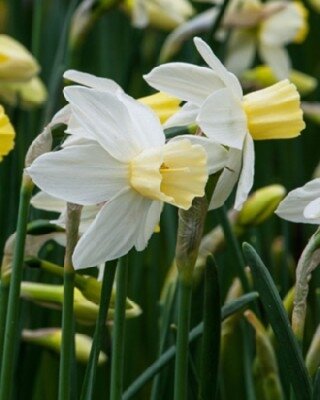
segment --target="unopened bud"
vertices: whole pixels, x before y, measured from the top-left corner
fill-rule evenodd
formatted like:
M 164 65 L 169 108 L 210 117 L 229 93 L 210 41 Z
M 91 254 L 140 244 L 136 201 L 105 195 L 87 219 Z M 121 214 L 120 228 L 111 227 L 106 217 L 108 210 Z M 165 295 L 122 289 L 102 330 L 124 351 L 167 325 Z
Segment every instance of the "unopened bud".
M 256 88 L 264 88 L 272 85 L 278 82 L 278 80 L 269 65 L 261 65 L 246 71 L 242 75 L 241 80 L 244 85 L 252 86 Z M 307 95 L 316 89 L 318 83 L 317 79 L 311 76 L 296 70 L 291 70 L 289 76 L 290 81 L 296 86 L 300 94 L 303 96 Z
M 62 337 L 62 332 L 60 328 L 46 328 L 48 329 L 26 330 L 22 330 L 22 339 L 26 342 L 41 346 L 48 349 L 53 351 L 59 354 L 61 353 Z M 92 339 L 88 336 L 83 334 L 75 333 L 75 352 L 76 360 L 82 363 L 87 363 L 89 359 L 92 345 Z M 104 352 L 100 351 L 99 353 L 98 364 L 100 365 L 106 362 L 107 358 Z
M 267 331 L 265 328 L 252 311 L 248 310 L 243 313 L 250 324 L 251 324 L 255 331 L 256 335 L 256 349 L 255 372 L 259 389 L 262 393 L 264 399 L 265 398 L 276 400 L 282 400 L 283 396 L 282 389 L 279 377 L 279 373 L 275 353 Z
M 47 97 L 47 92 L 46 88 L 43 83 L 39 77 L 34 77 L 29 80 L 25 82 L 7 82 L 1 83 L 0 90 L 0 99 L 6 103 L 14 107 L 19 106 L 23 109 L 28 109 L 40 106 L 46 101 Z
M 250 196 L 244 204 L 243 207 L 239 213 L 236 223 L 240 225 L 249 225 L 254 226 L 259 224 L 263 222 L 272 215 L 282 199 L 285 197 L 286 191 L 284 187 L 280 185 L 275 184 L 259 189 Z

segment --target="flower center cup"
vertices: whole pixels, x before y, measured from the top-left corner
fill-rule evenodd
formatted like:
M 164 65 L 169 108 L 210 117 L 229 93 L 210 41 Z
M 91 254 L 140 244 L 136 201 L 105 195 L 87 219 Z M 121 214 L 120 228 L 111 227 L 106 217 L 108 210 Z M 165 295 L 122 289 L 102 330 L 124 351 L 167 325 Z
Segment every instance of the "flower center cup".
M 168 143 L 162 147 L 146 149 L 133 159 L 130 164 L 130 176 L 129 178 L 131 187 L 143 196 L 155 200 L 163 201 L 184 209 L 190 208 L 194 198 L 203 196 L 205 192 L 205 186 L 208 178 L 207 161 L 207 155 L 203 147 L 199 145 L 194 145 L 188 140 L 181 140 Z
M 242 105 L 247 117 L 248 131 L 254 140 L 279 139 L 292 138 L 298 136 L 305 127 L 302 111 L 300 107 L 300 96 L 295 86 L 286 79 L 267 88 L 253 92 L 244 96 Z

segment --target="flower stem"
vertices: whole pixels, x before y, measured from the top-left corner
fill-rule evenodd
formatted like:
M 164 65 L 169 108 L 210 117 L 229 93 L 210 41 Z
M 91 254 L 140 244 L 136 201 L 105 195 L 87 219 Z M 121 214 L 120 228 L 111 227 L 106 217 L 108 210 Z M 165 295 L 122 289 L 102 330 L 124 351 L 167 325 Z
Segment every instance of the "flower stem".
M 2 357 L 2 362 L 0 384 L 0 399 L 10 399 L 12 381 L 14 370 L 14 356 L 18 337 L 17 332 L 19 324 L 19 305 L 20 285 L 23 273 L 23 268 L 24 250 L 30 201 L 32 193 L 33 184 L 30 178 L 26 174 L 23 178 L 20 193 L 20 200 L 17 227 L 16 240 L 12 266 L 12 273 L 10 283 L 8 305 L 4 335 L 4 341 Z
M 191 311 L 192 286 L 190 283 L 179 278 L 179 290 L 178 307 L 179 311 L 178 322 L 177 347 L 175 366 L 174 398 L 176 400 L 185 400 L 187 397 L 187 378 L 188 356 L 189 330 Z
M 67 239 L 64 266 L 64 297 L 62 317 L 62 340 L 60 364 L 59 375 L 59 400 L 64 400 L 71 399 L 71 378 L 72 368 L 75 359 L 74 354 L 75 347 L 74 340 L 74 316 L 73 312 L 74 292 L 74 283 L 75 275 L 72 263 L 72 255 L 78 239 L 78 231 L 81 211 L 81 207 L 67 202 L 67 218 L 66 229 Z
M 128 267 L 127 256 L 121 258 L 117 269 L 116 284 L 115 316 L 114 320 L 113 337 L 112 362 L 111 365 L 111 379 L 110 400 L 121 400 L 122 396 L 123 378 L 124 354 L 125 324 L 125 313 L 127 289 Z
M 177 347 L 175 369 L 174 400 L 185 400 L 187 397 L 187 381 L 188 359 L 188 339 L 190 320 L 192 291 L 193 273 L 194 266 L 196 261 L 203 232 L 204 223 L 208 208 L 208 204 L 206 197 L 194 199 L 192 207 L 188 211 L 182 210 L 179 211 L 179 221 L 176 252 L 176 260 L 178 271 L 178 288 L 179 292 L 178 305 L 179 314 L 178 319 Z
M 249 285 L 248 280 L 245 273 L 245 269 L 246 265 L 237 239 L 233 231 L 229 220 L 224 206 L 217 210 L 224 233 L 227 246 L 229 246 L 234 255 L 236 262 L 237 260 L 238 271 L 237 269 L 238 276 L 241 282 L 244 292 L 249 292 Z
M 93 391 L 96 373 L 97 366 L 101 344 L 102 335 L 106 324 L 106 319 L 110 301 L 115 274 L 117 262 L 116 260 L 107 263 L 105 267 L 103 276 L 100 300 L 100 304 L 98 316 L 95 329 L 94 338 L 90 354 L 90 356 L 85 375 L 82 388 L 81 400 L 89 400 L 93 398 Z

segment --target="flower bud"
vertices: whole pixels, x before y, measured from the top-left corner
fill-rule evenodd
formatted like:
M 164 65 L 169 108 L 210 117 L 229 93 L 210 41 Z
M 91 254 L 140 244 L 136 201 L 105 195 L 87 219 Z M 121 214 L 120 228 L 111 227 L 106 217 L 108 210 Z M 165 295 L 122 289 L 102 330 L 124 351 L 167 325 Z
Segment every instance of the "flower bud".
M 242 225 L 257 225 L 261 223 L 271 216 L 278 205 L 285 195 L 286 191 L 284 187 L 280 185 L 275 184 L 259 189 L 251 195 L 248 199 L 244 204 L 242 210 L 238 213 L 237 224 Z
M 274 84 L 278 81 L 271 68 L 267 65 L 260 65 L 255 68 L 245 71 L 242 75 L 242 81 L 244 85 L 253 86 L 259 88 L 264 88 L 270 86 Z M 289 77 L 289 79 L 297 88 L 302 97 L 312 92 L 316 88 L 318 84 L 317 79 L 311 76 L 296 70 L 291 70 Z
M 29 80 L 25 82 L 7 82 L 1 83 L 0 88 L 0 99 L 6 103 L 14 107 L 19 106 L 23 109 L 28 109 L 40 106 L 46 101 L 47 97 L 47 92 L 46 88 L 43 83 L 39 77 L 34 77 Z
M 4 34 L 0 34 L 0 81 L 9 82 L 26 81 L 30 79 L 38 73 L 40 69 L 39 65 L 29 51 L 22 45 L 14 39 Z
M 62 309 L 63 303 L 63 295 L 64 289 L 62 285 L 43 284 L 31 282 L 22 282 L 21 287 L 21 297 L 25 298 L 38 304 L 53 309 Z M 78 288 L 74 288 L 74 313 L 77 321 L 84 325 L 94 325 L 99 311 L 99 306 L 93 302 L 86 299 Z M 126 318 L 132 318 L 141 314 L 141 308 L 135 303 L 127 298 L 126 303 Z M 115 294 L 113 291 L 111 298 L 108 314 L 108 320 L 114 318 Z
M 22 330 L 22 339 L 26 342 L 41 346 L 48 349 L 60 354 L 61 350 L 62 342 L 62 332 L 60 328 L 45 328 L 47 329 L 27 330 Z M 83 334 L 75 333 L 75 352 L 76 360 L 82 363 L 87 363 L 89 359 L 92 343 L 92 339 L 88 336 Z M 105 363 L 107 358 L 104 352 L 100 351 L 98 361 L 98 365 Z

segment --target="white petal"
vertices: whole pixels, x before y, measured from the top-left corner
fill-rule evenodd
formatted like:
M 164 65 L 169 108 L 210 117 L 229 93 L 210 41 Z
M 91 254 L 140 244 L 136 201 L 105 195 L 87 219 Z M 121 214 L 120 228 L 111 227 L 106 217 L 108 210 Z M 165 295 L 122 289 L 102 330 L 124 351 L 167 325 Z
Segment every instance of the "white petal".
M 197 120 L 198 124 L 206 135 L 211 139 L 221 144 L 235 148 L 242 149 L 244 138 L 247 131 L 247 119 L 240 101 L 233 96 L 228 89 L 222 89 L 210 95 L 201 108 Z
M 289 221 L 295 222 L 315 224 L 320 224 L 320 217 L 313 218 L 309 219 L 304 215 L 304 211 L 309 204 L 320 198 L 320 179 L 318 178 L 309 182 L 302 187 L 296 189 L 290 192 L 284 200 L 280 204 L 275 212 L 278 216 Z M 308 216 L 308 210 L 307 213 Z
M 280 46 L 271 46 L 264 44 L 260 44 L 259 49 L 259 53 L 261 58 L 264 63 L 268 64 L 273 71 L 276 77 L 280 80 L 285 79 L 289 77 L 291 63 L 289 57 L 288 53 L 286 49 Z
M 140 146 L 143 148 L 161 146 L 165 144 L 165 138 L 162 126 L 158 117 L 154 111 L 150 108 L 135 100 L 131 97 L 125 94 L 122 94 L 118 96 L 126 106 L 131 118 L 132 124 L 134 126 L 134 130 L 136 139 L 140 142 Z
M 256 39 L 254 34 L 247 30 L 235 30 L 231 35 L 228 45 L 228 50 L 225 61 L 225 64 L 228 69 L 238 76 L 240 76 L 244 71 L 250 67 L 254 59 L 255 53 L 256 43 Z
M 114 81 L 110 79 L 98 77 L 94 75 L 87 73 L 82 72 L 75 70 L 68 70 L 63 74 L 64 78 L 79 84 L 82 85 L 99 90 L 104 91 L 114 94 L 123 92 L 122 88 Z
M 215 189 L 209 206 L 209 210 L 218 208 L 223 205 L 230 195 L 239 177 L 242 161 L 242 151 L 237 149 L 230 148 L 228 152 L 228 159 L 227 164 L 219 178 Z
M 109 199 L 122 189 L 128 186 L 128 166 L 118 161 L 109 155 L 103 148 L 96 144 L 92 144 L 77 146 L 69 146 L 60 151 L 48 153 L 38 157 L 27 171 L 30 175 L 37 186 L 51 195 L 69 202 L 85 205 L 100 203 Z
M 208 171 L 209 175 L 214 173 L 220 170 L 225 167 L 228 160 L 228 151 L 221 145 L 207 138 L 202 136 L 190 135 L 182 135 L 174 138 L 169 141 L 177 141 L 186 139 L 190 141 L 194 144 L 198 144 L 204 147 L 207 153 L 208 159 L 207 158 Z
M 148 209 L 144 214 L 140 221 L 140 225 L 138 230 L 136 239 L 135 246 L 138 251 L 142 251 L 147 245 L 150 238 L 155 231 L 155 227 L 159 224 L 161 212 L 163 207 L 163 203 L 159 201 L 153 201 L 150 205 Z
M 41 191 L 31 198 L 31 205 L 35 208 L 47 211 L 54 212 L 62 213 L 66 207 L 66 201 L 62 200 L 50 195 L 45 192 Z
M 274 46 L 281 46 L 286 45 L 293 41 L 297 34 L 303 25 L 304 21 L 298 6 L 295 5 L 294 2 L 288 2 L 285 8 L 280 11 L 275 13 L 270 17 L 265 19 L 261 26 L 260 33 L 260 38 L 261 42 L 267 45 Z
M 238 184 L 234 208 L 237 210 L 241 209 L 242 205 L 247 198 L 253 184 L 254 174 L 254 166 L 255 160 L 254 145 L 252 137 L 247 133 L 244 143 L 242 165 L 242 167 Z
M 237 78 L 231 73 L 227 70 L 221 62 L 214 54 L 210 47 L 201 39 L 199 37 L 195 37 L 194 40 L 195 45 L 198 51 L 204 60 L 212 69 L 219 77 L 224 83 L 227 88 L 233 92 L 234 96 L 240 99 L 243 94 L 241 86 Z
M 320 198 L 317 198 L 309 203 L 304 210 L 303 214 L 305 218 L 310 219 L 319 219 L 320 217 Z
M 115 96 L 106 92 L 102 92 L 82 87 L 74 86 L 64 88 L 65 97 L 69 101 L 72 108 L 74 117 L 84 130 L 77 129 L 74 133 L 69 126 L 68 133 L 80 134 L 84 131 L 87 139 L 96 140 L 107 151 L 114 157 L 121 161 L 128 161 L 142 150 L 135 135 L 134 129 L 130 115 L 124 103 Z
M 164 127 L 165 128 L 173 127 L 184 126 L 194 123 L 195 123 L 199 110 L 199 106 L 193 104 L 189 102 L 185 104 L 184 104 L 178 112 L 177 112 L 165 122 Z
M 153 69 L 149 74 L 144 76 L 144 78 L 150 85 L 158 90 L 175 96 L 185 101 L 189 101 L 200 106 L 206 98 L 214 91 L 224 87 L 224 83 L 217 74 L 217 73 L 206 67 L 202 67 L 189 64 L 176 62 L 176 63 L 163 64 Z
M 153 206 L 153 201 L 143 197 L 132 189 L 128 189 L 123 191 L 103 206 L 90 227 L 84 234 L 79 241 L 73 255 L 73 262 L 76 269 L 95 266 L 107 261 L 118 258 L 126 254 L 136 244 L 137 240 L 141 235 L 140 229 L 144 229 L 140 221 L 145 220 L 151 206 Z M 144 239 L 149 240 L 145 235 Z

